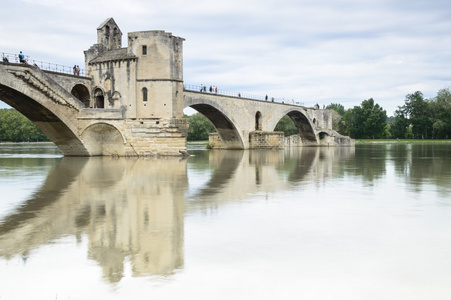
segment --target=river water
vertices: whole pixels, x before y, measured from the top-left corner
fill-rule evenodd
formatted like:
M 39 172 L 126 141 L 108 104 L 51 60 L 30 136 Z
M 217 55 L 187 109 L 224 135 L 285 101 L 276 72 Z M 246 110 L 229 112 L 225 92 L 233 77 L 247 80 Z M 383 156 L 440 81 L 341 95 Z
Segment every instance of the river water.
M 63 158 L 57 148 L 50 144 L 0 145 L 0 299 L 303 299 L 451 299 L 451 144 L 405 144 L 359 145 L 354 148 L 298 148 L 289 150 L 247 151 L 204 150 L 202 146 L 191 146 L 189 158 Z

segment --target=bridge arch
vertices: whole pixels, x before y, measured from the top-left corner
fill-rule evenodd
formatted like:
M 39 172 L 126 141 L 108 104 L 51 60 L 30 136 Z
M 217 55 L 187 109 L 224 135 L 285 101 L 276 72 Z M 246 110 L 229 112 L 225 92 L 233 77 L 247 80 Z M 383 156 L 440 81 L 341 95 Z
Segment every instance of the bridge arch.
M 87 145 L 88 150 L 91 156 L 112 156 L 110 155 L 125 156 L 125 147 L 126 139 L 122 134 L 116 127 L 112 125 L 107 123 L 102 122 L 93 124 L 85 128 L 81 134 L 81 137 L 85 145 Z
M 90 106 L 90 95 L 89 90 L 85 85 L 81 84 L 78 84 L 74 85 L 70 93 L 83 103 L 85 108 L 89 108 Z
M 17 110 L 31 121 L 53 142 L 57 145 L 64 155 L 69 156 L 89 156 L 89 153 L 78 136 L 77 120 L 72 117 L 82 108 L 82 104 L 66 91 L 51 85 L 45 73 L 40 70 L 25 66 L 13 66 L 6 68 L 0 68 L 0 99 L 4 102 Z
M 315 129 L 315 124 L 311 122 L 309 118 L 300 110 L 296 109 L 290 109 L 285 111 L 279 120 L 285 115 L 288 115 L 293 122 L 296 127 L 298 131 L 298 135 L 301 137 L 303 144 L 318 144 L 318 138 Z M 275 129 L 276 123 L 272 129 L 273 130 Z
M 184 108 L 189 107 L 194 109 L 204 115 L 213 125 L 216 129 L 223 143 L 223 147 L 226 149 L 245 149 L 245 145 L 243 137 L 233 118 L 228 115 L 221 106 L 219 106 L 216 102 L 203 98 L 191 98 L 187 101 L 184 101 Z

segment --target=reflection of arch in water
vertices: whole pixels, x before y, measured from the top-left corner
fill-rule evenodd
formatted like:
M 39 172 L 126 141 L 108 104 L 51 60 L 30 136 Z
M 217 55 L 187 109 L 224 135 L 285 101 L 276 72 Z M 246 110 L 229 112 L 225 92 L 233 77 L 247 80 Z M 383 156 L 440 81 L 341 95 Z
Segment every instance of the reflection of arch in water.
M 317 157 L 319 152 L 319 148 L 313 147 L 303 147 L 299 148 L 292 148 L 288 150 L 285 150 L 285 162 L 282 169 L 280 171 L 284 173 L 288 173 L 287 179 L 289 183 L 294 184 L 303 181 L 307 174 L 308 174 L 312 171 L 312 167 L 317 161 Z M 290 152 L 296 154 L 291 157 Z
M 3 219 L 0 225 L 0 236 L 4 235 L 19 228 L 29 220 L 38 217 L 40 211 L 53 204 L 58 201 L 63 193 L 76 179 L 86 163 L 87 159 L 81 158 L 77 159 L 64 157 L 61 161 L 48 175 L 42 187 L 36 192 L 22 205 L 12 214 Z M 6 255 L 1 251 L 4 250 L 10 255 L 22 252 L 9 249 L 0 248 L 0 255 Z
M 195 199 L 202 199 L 206 198 L 208 199 L 212 196 L 220 192 L 223 187 L 226 186 L 233 177 L 238 167 L 241 163 L 244 155 L 244 151 L 230 151 L 225 152 L 220 150 L 205 152 L 210 155 L 216 155 L 220 156 L 220 162 L 216 164 L 217 166 L 214 171 L 210 179 L 197 194 L 192 196 Z

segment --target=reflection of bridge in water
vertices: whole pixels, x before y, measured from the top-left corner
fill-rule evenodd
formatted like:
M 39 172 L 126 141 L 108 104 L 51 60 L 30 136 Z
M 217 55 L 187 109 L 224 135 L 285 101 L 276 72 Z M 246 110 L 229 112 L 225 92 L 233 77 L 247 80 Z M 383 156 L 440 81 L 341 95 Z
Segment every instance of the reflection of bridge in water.
M 242 200 L 260 193 L 270 193 L 299 186 L 306 182 L 321 182 L 334 175 L 334 159 L 352 154 L 353 148 L 301 148 L 297 154 L 286 151 L 199 151 L 197 156 L 180 160 L 175 158 L 159 159 L 64 158 L 49 174 L 43 186 L 13 213 L 0 221 L 0 256 L 6 259 L 19 255 L 32 259 L 34 250 L 59 238 L 72 235 L 79 241 L 87 239 L 90 258 L 97 261 L 108 281 L 117 282 L 124 276 L 124 265 L 129 261 L 134 276 L 167 275 L 184 266 L 184 213 L 208 209 L 217 209 L 223 204 Z M 211 176 L 198 187 L 190 186 L 188 178 L 196 178 L 196 171 L 201 171 L 199 176 L 202 180 L 209 172 Z
M 113 19 L 109 17 L 97 29 L 97 43 L 85 51 L 85 77 L 42 70 L 37 66 L 0 61 L 0 99 L 23 114 L 39 127 L 60 149 L 67 156 L 97 156 L 102 155 L 125 156 L 174 155 L 186 154 L 187 119 L 183 118 L 183 109 L 189 106 L 205 115 L 217 129 L 222 149 L 285 148 L 283 134 L 273 132 L 276 125 L 286 114 L 292 119 L 298 130 L 296 145 L 322 146 L 353 145 L 353 141 L 332 131 L 332 119 L 330 111 L 313 109 L 301 106 L 248 99 L 234 96 L 210 94 L 183 89 L 183 39 L 162 31 L 145 31 L 128 33 L 128 46 L 122 48 L 122 33 Z

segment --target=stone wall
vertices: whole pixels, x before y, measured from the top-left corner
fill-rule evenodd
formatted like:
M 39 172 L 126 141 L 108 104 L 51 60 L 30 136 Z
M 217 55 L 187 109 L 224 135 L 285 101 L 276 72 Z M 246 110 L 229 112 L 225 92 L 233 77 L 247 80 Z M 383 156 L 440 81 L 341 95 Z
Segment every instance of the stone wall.
M 302 147 L 303 145 L 302 140 L 300 136 L 295 134 L 296 135 L 287 136 L 289 137 L 284 137 L 284 146 L 287 147 Z
M 211 133 L 209 134 L 209 138 L 208 147 L 214 149 L 222 149 L 223 147 L 223 143 L 218 133 L 214 132 L 216 133 Z
M 250 149 L 255 149 L 278 148 L 283 148 L 284 146 L 284 133 L 282 132 L 275 132 L 259 131 L 249 132 L 249 141 Z
M 186 135 L 179 128 L 184 126 L 188 129 L 188 123 L 187 119 L 177 119 L 177 123 L 173 120 L 127 120 L 125 124 L 125 135 L 127 138 L 127 142 L 125 146 L 125 152 L 126 156 L 150 156 L 159 155 L 168 156 L 187 155 L 186 146 Z

